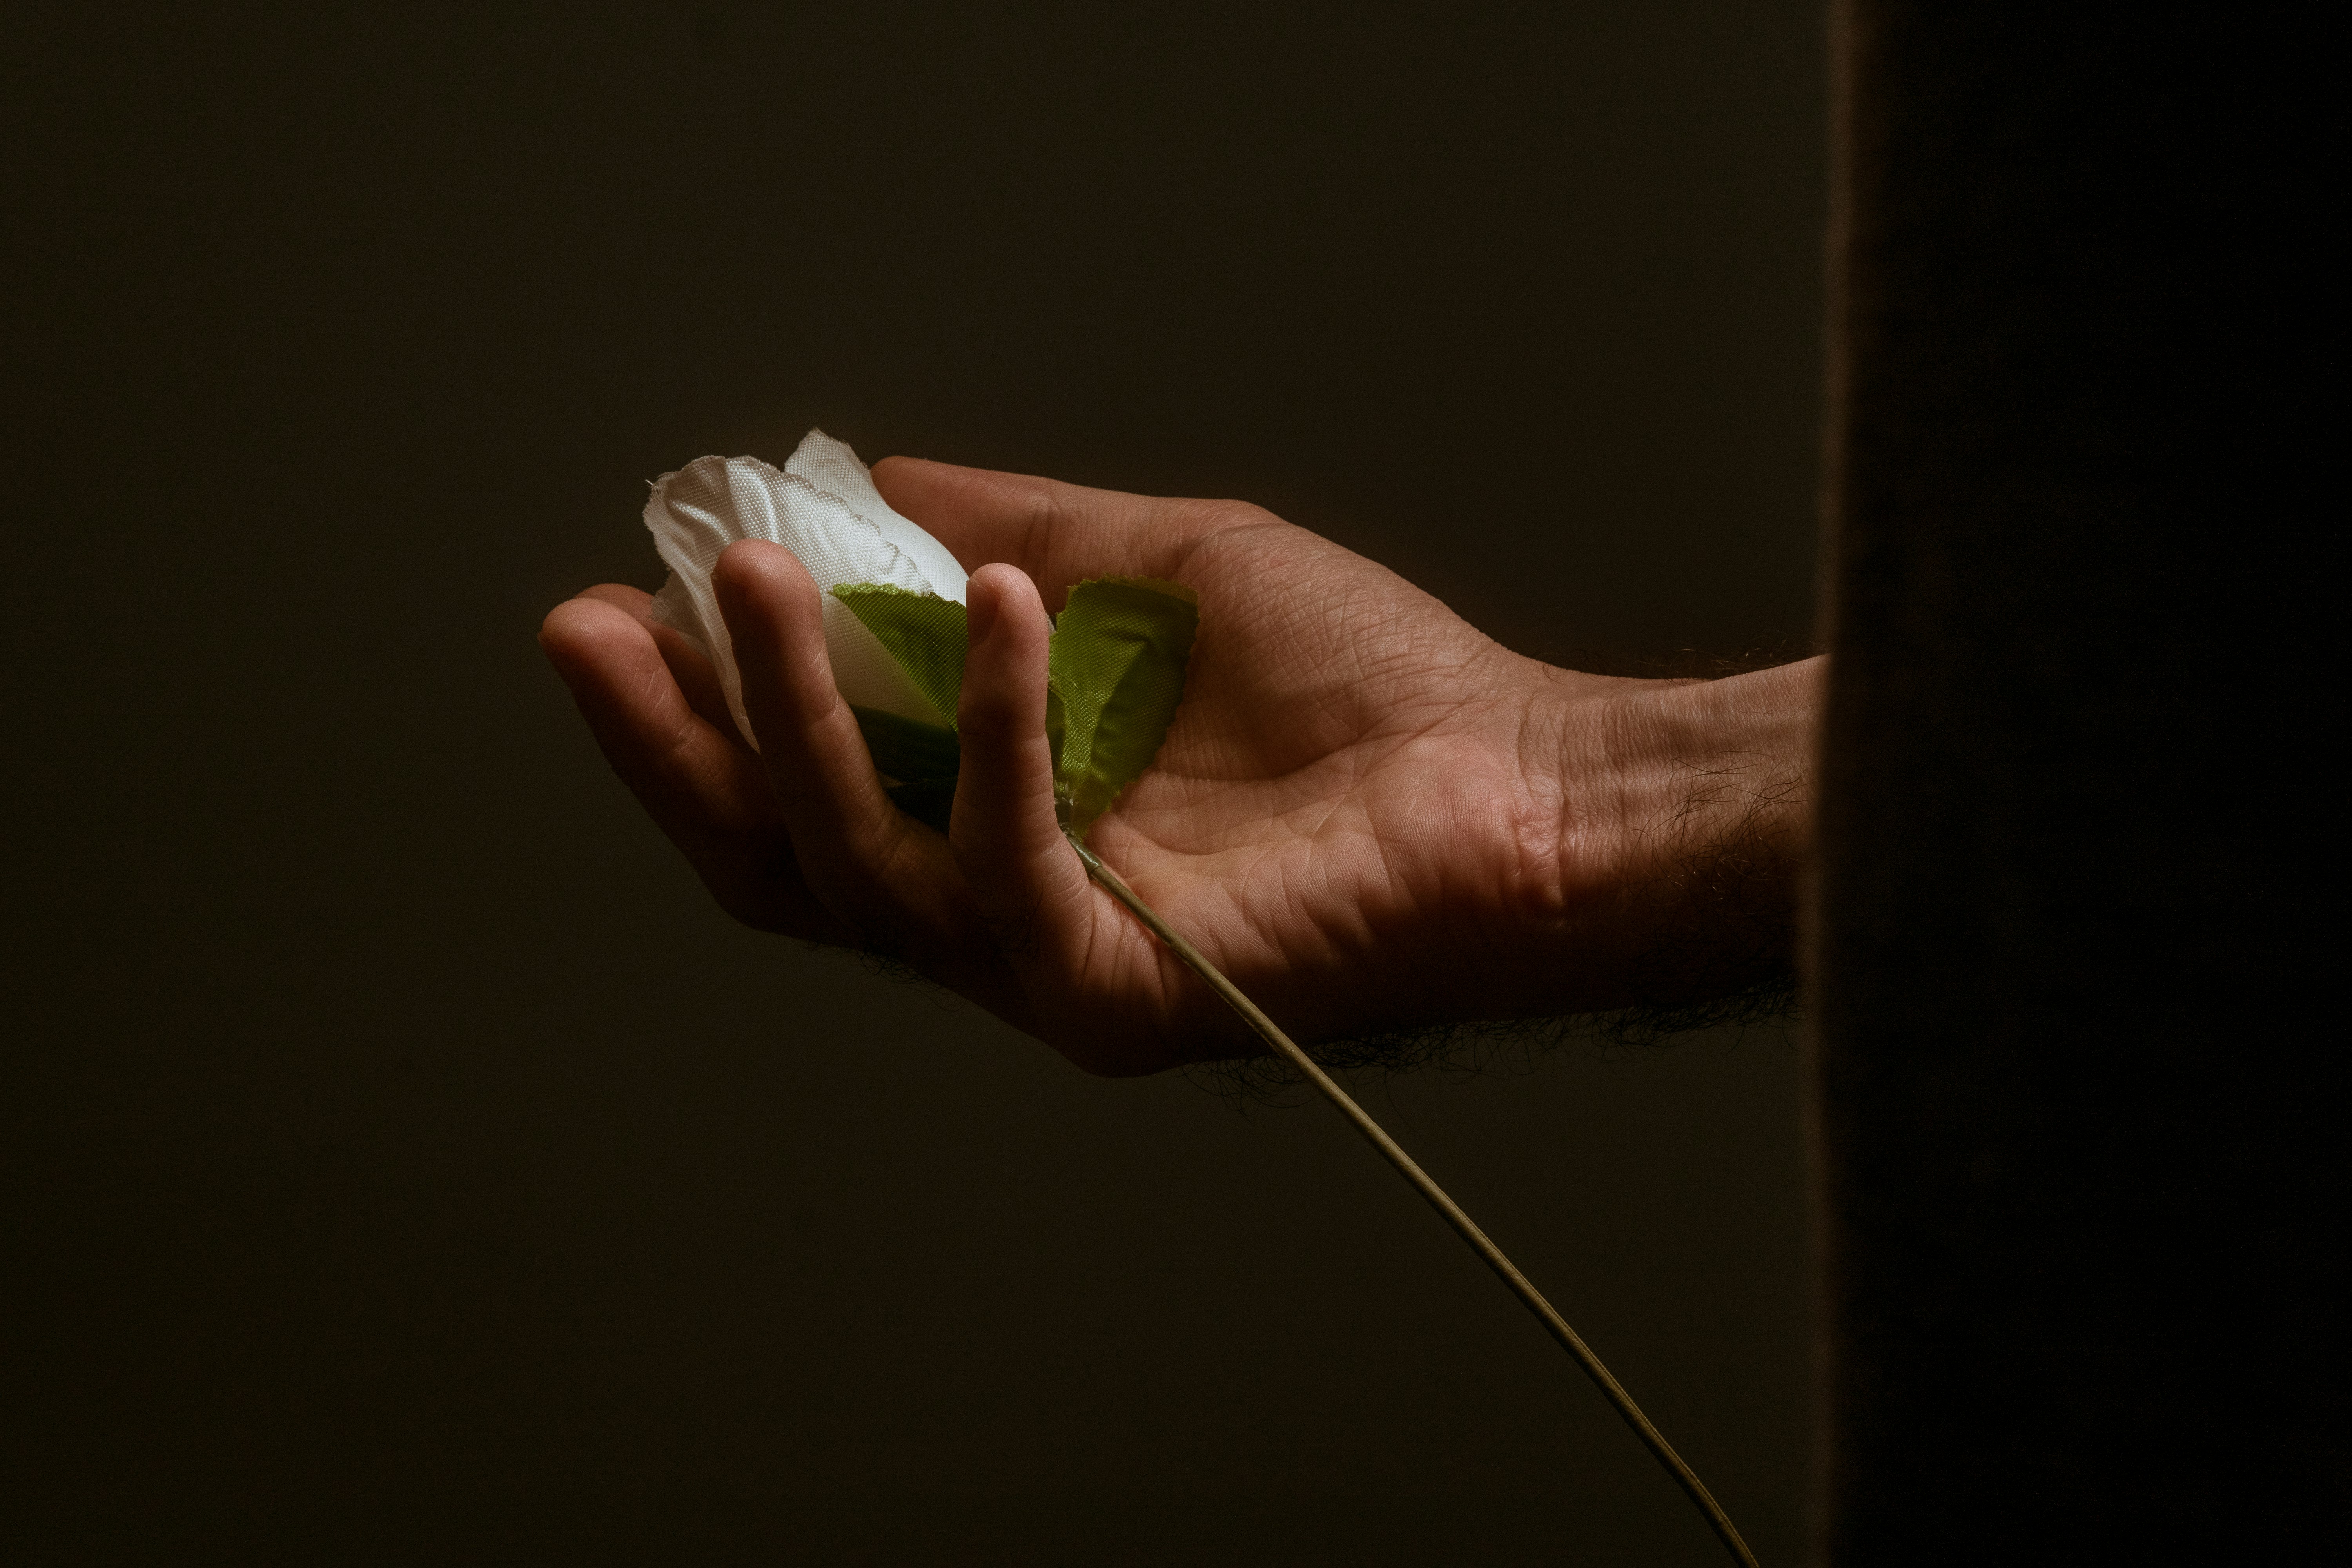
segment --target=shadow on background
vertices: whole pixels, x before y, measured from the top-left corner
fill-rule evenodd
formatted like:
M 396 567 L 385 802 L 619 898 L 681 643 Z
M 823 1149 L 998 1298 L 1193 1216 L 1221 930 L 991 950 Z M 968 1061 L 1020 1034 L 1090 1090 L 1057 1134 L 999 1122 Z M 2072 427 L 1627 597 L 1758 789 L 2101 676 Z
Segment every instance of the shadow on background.
M 0 1539 L 12 1561 L 706 1560 L 1128 1562 L 1714 1561 L 1707 1532 L 1566 1361 L 1434 1219 L 1322 1109 L 1239 1112 L 1184 1079 L 1097 1082 L 967 1006 L 727 924 L 607 773 L 531 640 L 545 607 L 593 580 L 658 581 L 637 517 L 646 479 L 705 451 L 782 456 L 812 423 L 855 444 L 1138 490 L 1248 498 L 1400 570 L 1521 651 L 1625 665 L 1801 644 L 1810 627 L 1823 92 L 1814 8 L 1614 4 L 1577 8 L 1233 7 L 1108 17 L 1098 8 L 599 6 L 400 9 L 19 7 L 6 61 L 17 612 L 10 821 L 18 886 L 5 1150 L 13 1350 Z M 1519 1077 L 1396 1081 L 1371 1102 L 1594 1341 L 1773 1561 L 1798 1554 L 1806 1372 L 1795 1058 L 1785 1039 L 1755 1036 L 1619 1057 L 1570 1048 Z

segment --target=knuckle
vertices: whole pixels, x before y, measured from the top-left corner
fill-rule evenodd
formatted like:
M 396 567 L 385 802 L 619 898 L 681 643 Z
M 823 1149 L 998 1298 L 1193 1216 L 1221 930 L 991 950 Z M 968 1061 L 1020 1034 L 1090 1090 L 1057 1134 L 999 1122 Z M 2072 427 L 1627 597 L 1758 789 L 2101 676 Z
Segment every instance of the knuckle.
M 1260 506 L 1236 500 L 1204 500 L 1187 503 L 1185 521 L 1195 538 L 1238 529 L 1260 528 L 1269 524 L 1279 524 L 1282 520 Z

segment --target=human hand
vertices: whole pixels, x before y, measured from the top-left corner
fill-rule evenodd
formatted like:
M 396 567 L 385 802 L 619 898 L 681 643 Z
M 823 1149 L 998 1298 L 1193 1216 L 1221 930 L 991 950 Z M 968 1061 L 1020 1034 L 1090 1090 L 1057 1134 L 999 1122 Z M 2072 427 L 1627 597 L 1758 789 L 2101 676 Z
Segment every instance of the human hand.
M 889 803 L 826 663 L 817 588 L 787 551 L 754 542 L 729 549 L 715 575 L 761 752 L 740 743 L 710 667 L 688 640 L 647 618 L 648 595 L 625 586 L 596 587 L 550 614 L 541 638 L 611 762 L 731 914 L 757 928 L 898 958 L 1099 1072 L 1129 1073 L 1255 1049 L 1255 1042 L 1210 992 L 1087 876 L 1056 826 L 1045 733 L 1046 602 L 1087 576 L 1147 574 L 1193 587 L 1202 612 L 1181 706 L 1157 761 L 1091 829 L 1088 845 L 1293 1035 L 1308 1041 L 1430 1023 L 1699 1003 L 1787 966 L 1795 866 L 1805 844 L 1805 777 L 1819 660 L 1712 682 L 1621 680 L 1559 670 L 1507 652 L 1392 573 L 1255 508 L 1231 502 L 1159 500 L 897 458 L 873 470 L 885 498 L 975 570 L 967 594 L 971 646 L 960 712 L 962 765 L 948 835 L 918 824 Z

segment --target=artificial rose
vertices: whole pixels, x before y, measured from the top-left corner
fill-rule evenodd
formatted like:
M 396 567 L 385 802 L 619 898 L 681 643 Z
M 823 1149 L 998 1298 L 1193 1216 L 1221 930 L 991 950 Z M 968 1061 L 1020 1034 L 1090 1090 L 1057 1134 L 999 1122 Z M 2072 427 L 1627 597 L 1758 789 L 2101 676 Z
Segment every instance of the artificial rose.
M 797 556 L 824 593 L 824 626 L 835 686 L 848 702 L 937 728 L 952 728 L 953 711 L 942 713 L 864 624 L 830 590 L 843 584 L 883 584 L 962 603 L 968 576 L 944 545 L 887 506 L 854 450 L 817 430 L 811 430 L 781 471 L 756 458 L 704 457 L 654 481 L 643 518 L 671 575 L 654 601 L 654 616 L 692 637 L 708 652 L 719 675 L 730 710 L 745 740 L 757 745 L 742 703 L 738 665 L 711 585 L 711 573 L 721 552 L 739 540 L 761 539 L 780 544 Z

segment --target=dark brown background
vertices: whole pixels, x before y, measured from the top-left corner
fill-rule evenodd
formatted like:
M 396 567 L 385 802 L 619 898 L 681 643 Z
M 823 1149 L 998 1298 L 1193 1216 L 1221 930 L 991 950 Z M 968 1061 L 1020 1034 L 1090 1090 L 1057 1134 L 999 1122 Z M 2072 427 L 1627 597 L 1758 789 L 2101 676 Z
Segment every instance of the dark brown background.
M 656 578 L 636 515 L 646 479 L 706 450 L 781 456 L 814 422 L 875 457 L 904 451 L 1142 490 L 1245 496 L 1402 570 L 1516 647 L 1625 665 L 1802 644 L 1809 633 L 1819 363 L 1823 48 L 1813 7 L 1612 4 L 1570 7 L 1234 6 L 1106 16 L 1101 8 L 586 6 L 12 10 L 5 71 L 13 574 L 8 1089 L 1 1099 L 9 1339 L 0 1546 L 15 1561 L 816 1560 L 1711 1562 L 1706 1531 L 1556 1350 L 1402 1186 L 1320 1109 L 1238 1111 L 1185 1079 L 1096 1082 L 968 1007 L 727 925 L 602 766 L 530 639 L 547 605 L 592 580 Z M 1799 1553 L 1808 1378 L 1795 1051 L 1778 1033 L 1628 1054 L 1572 1046 L 1517 1076 L 1391 1082 L 1371 1104 L 1561 1303 L 1713 1483 L 1769 1563 Z

